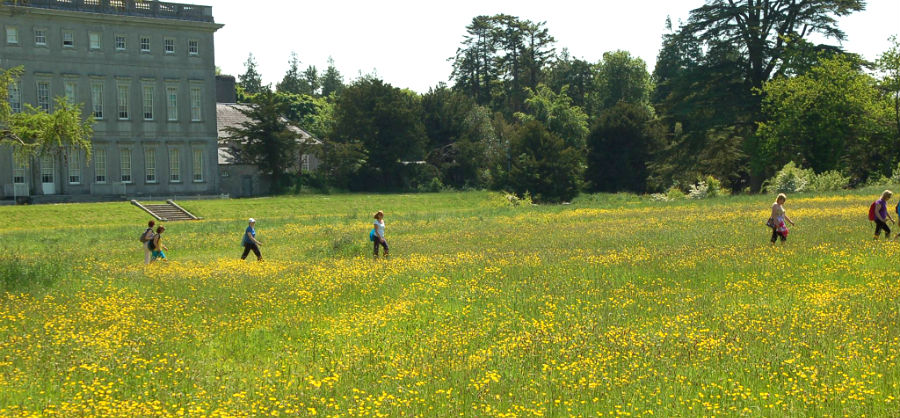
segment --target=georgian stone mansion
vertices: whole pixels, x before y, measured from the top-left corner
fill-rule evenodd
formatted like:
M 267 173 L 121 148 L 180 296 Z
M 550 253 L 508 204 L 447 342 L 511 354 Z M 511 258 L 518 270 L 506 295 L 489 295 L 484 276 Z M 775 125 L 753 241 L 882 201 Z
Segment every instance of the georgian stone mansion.
M 93 155 L 90 160 L 72 151 L 65 157 L 46 156 L 32 161 L 16 162 L 9 148 L 0 148 L 0 200 L 15 196 L 78 195 L 112 196 L 137 195 L 215 194 L 219 192 L 217 160 L 216 90 L 213 34 L 223 26 L 214 22 L 211 7 L 138 0 L 8 0 L 0 4 L 0 67 L 7 69 L 23 65 L 24 72 L 8 94 L 13 111 L 21 111 L 26 103 L 52 112 L 55 98 L 61 96 L 81 105 L 85 115 L 94 117 Z

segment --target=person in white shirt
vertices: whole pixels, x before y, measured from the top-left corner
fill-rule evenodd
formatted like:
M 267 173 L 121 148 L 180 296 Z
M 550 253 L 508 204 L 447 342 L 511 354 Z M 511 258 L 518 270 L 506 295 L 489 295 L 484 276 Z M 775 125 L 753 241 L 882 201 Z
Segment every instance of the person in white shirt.
M 375 221 L 373 222 L 374 228 L 374 257 L 377 258 L 379 250 L 379 245 L 383 247 L 383 254 L 386 258 L 389 254 L 389 248 L 384 236 L 385 230 L 384 215 L 383 211 L 378 211 L 374 216 Z
M 780 193 L 777 197 L 775 202 L 772 207 L 771 221 L 772 235 L 770 240 L 773 245 L 779 238 L 783 244 L 786 240 L 788 234 L 788 230 L 786 226 L 785 221 L 789 222 L 793 227 L 794 223 L 786 214 L 786 211 L 783 206 L 787 197 L 784 193 Z

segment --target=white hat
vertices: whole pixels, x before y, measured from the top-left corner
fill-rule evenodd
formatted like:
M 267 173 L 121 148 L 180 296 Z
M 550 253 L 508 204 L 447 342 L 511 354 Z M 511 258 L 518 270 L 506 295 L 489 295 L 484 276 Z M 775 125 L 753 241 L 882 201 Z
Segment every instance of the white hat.
M 249 223 L 254 223 L 257 221 L 253 218 L 249 218 Z

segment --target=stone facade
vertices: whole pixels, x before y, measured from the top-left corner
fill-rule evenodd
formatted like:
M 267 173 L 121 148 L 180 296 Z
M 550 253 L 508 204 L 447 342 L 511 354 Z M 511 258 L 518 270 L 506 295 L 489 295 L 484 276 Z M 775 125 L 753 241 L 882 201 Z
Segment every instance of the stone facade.
M 0 151 L 0 197 L 10 198 L 14 195 L 163 195 L 214 194 L 219 193 L 215 86 L 214 32 L 222 26 L 214 22 L 211 7 L 147 1 L 121 0 L 31 0 L 26 3 L 5 2 L 0 8 L 0 68 L 23 66 L 24 72 L 10 98 L 14 108 L 27 104 L 52 110 L 54 97 L 66 97 L 82 105 L 85 116 L 94 115 L 93 159 L 73 153 L 29 161 L 26 166 L 15 163 L 8 148 Z

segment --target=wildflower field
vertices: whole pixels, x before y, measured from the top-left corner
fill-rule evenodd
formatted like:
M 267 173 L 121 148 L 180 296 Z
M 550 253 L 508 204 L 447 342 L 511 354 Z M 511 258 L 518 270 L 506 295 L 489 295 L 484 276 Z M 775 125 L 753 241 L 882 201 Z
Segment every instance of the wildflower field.
M 181 202 L 205 221 L 166 223 L 170 262 L 145 266 L 138 238 L 149 217 L 126 203 L 0 207 L 0 417 L 600 417 L 900 417 L 900 273 L 900 242 L 873 241 L 866 211 L 876 192 L 790 196 L 785 207 L 796 222 L 785 245 L 770 245 L 766 222 L 772 196 L 744 196 L 662 203 L 625 195 L 587 196 L 565 206 L 512 205 L 500 194 L 481 192 L 409 195 L 347 195 Z M 368 236 L 373 211 L 384 209 L 391 259 L 374 261 Z M 239 261 L 241 236 L 248 217 L 255 217 L 265 262 Z

